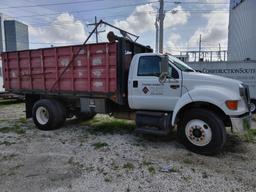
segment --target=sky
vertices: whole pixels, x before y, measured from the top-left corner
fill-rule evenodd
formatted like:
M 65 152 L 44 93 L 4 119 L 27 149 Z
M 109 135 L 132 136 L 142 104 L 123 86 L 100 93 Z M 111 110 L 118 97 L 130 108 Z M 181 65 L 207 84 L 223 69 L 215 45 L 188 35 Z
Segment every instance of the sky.
M 76 0 L 7 0 L 0 0 L 0 12 L 29 26 L 30 49 L 54 46 L 59 46 L 77 44 L 82 44 L 94 27 L 87 24 L 94 23 L 94 17 L 97 16 L 98 20 L 101 19 L 139 36 L 138 42 L 145 45 L 149 45 L 155 49 L 155 22 L 159 5 L 159 0 Z M 227 49 L 228 28 L 229 6 L 229 0 L 165 0 L 164 41 L 164 51 L 176 54 L 180 51 L 191 50 L 198 50 L 199 36 L 202 35 L 202 44 L 203 50 L 218 50 L 219 42 L 223 50 Z M 107 27 L 101 25 L 101 29 L 106 31 L 99 34 L 99 41 L 106 41 L 107 32 L 111 30 Z M 91 42 L 95 42 L 95 38 L 91 38 Z

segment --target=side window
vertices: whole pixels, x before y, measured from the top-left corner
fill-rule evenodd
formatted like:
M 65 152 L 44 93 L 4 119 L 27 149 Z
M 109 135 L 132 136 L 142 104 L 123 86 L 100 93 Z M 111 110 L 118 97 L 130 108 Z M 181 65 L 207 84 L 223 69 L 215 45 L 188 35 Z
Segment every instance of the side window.
M 138 76 L 159 76 L 160 74 L 160 68 L 161 58 L 157 56 L 142 56 L 139 61 L 138 68 Z
M 169 64 L 168 75 L 169 73 L 169 78 L 178 79 L 179 77 L 179 75 L 176 69 L 175 69 L 170 65 Z

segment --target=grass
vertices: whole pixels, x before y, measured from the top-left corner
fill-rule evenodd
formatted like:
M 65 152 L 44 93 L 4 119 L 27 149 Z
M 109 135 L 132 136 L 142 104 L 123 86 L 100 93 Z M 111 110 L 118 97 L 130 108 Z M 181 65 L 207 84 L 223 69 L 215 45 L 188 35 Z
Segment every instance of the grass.
M 149 173 L 153 175 L 154 174 L 156 173 L 155 167 L 154 167 L 152 162 L 148 161 L 145 161 L 145 159 L 142 163 L 142 165 L 147 167 Z
M 28 121 L 24 118 L 20 118 L 18 121 L 14 120 L 10 121 L 0 121 L 4 123 L 1 125 L 0 126 L 0 133 L 15 133 L 19 135 L 25 134 L 27 132 L 21 127 Z
M 93 149 L 97 149 L 96 150 L 103 148 L 110 145 L 106 144 L 108 143 L 102 142 L 98 142 L 91 145 L 95 148 Z
M 111 182 L 112 180 L 112 178 L 111 177 L 108 177 L 104 178 L 104 181 L 107 182 Z
M 170 172 L 180 172 L 180 171 L 177 167 L 173 166 Z
M 89 167 L 85 167 L 85 169 L 87 172 L 91 172 L 95 170 L 96 169 L 92 166 L 87 166 Z
M 183 163 L 188 164 L 193 164 L 193 161 L 190 159 L 186 159 L 188 158 L 184 159 L 183 158 Z
M 0 106 L 8 105 L 22 103 L 22 101 L 20 100 L 16 100 L 10 99 L 6 100 L 8 99 L 4 100 L 1 99 L 0 102 Z
M 11 154 L 9 155 L 3 156 L 1 160 L 0 161 L 8 161 L 12 160 L 19 155 L 15 154 Z
M 94 119 L 87 121 L 81 123 L 81 125 L 86 125 L 92 127 L 88 129 L 89 133 L 94 134 L 102 133 L 103 134 L 112 134 L 116 133 L 123 134 L 130 133 L 134 130 L 135 126 L 135 123 L 130 121 L 125 120 L 121 120 L 106 116 L 98 116 L 100 117 L 95 117 Z
M 16 144 L 15 142 L 3 141 L 1 143 L 0 141 L 0 145 L 11 146 L 9 145 Z
M 141 163 L 145 166 L 149 166 L 153 164 L 152 163 L 148 161 L 144 161 Z
M 111 164 L 111 168 L 114 170 L 118 170 L 119 168 L 119 166 L 113 161 Z
M 149 173 L 153 175 L 154 173 L 155 175 L 156 171 L 154 167 L 153 166 L 149 166 L 148 169 Z
M 124 164 L 123 167 L 124 169 L 133 170 L 135 167 L 132 163 L 128 162 Z
M 85 168 L 84 167 L 83 164 L 80 163 L 74 160 L 74 157 L 70 157 L 67 163 L 74 167 L 81 169 Z
M 27 119 L 23 117 L 22 116 L 19 120 L 20 123 L 25 124 L 27 121 Z
M 245 132 L 242 136 L 242 140 L 244 140 L 246 142 L 256 143 L 256 128 L 252 129 L 250 129 Z
M 0 128 L 0 133 L 11 133 L 9 132 L 15 133 L 20 135 L 21 134 L 25 134 L 25 130 L 20 127 L 21 126 L 17 124 L 13 124 L 15 125 L 8 127 L 4 127 Z

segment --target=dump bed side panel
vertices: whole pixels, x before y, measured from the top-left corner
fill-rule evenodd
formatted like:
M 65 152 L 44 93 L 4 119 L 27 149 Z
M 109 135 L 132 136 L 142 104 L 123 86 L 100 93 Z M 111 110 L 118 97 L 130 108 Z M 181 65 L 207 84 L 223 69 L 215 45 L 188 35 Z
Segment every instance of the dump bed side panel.
M 59 93 L 63 92 L 78 93 L 99 93 L 104 94 L 115 93 L 117 86 L 116 84 L 117 80 L 117 43 L 102 43 L 98 44 L 92 44 L 86 45 L 80 50 L 83 45 L 51 48 L 32 50 L 13 52 L 7 52 L 2 54 L 3 61 L 4 83 L 5 90 L 16 92 L 23 91 L 34 91 L 55 92 Z M 69 64 L 74 54 L 79 53 L 73 63 L 69 66 L 60 79 L 61 73 Z

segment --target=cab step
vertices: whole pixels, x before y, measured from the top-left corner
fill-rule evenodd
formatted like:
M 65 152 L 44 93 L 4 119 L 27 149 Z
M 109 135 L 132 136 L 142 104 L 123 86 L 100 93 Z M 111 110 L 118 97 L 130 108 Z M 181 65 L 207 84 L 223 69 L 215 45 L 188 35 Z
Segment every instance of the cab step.
M 150 111 L 137 111 L 136 114 L 136 126 L 135 133 L 146 134 L 152 134 L 156 135 L 165 136 L 169 134 L 171 130 L 171 122 L 172 112 L 157 112 L 159 111 L 154 112 Z

